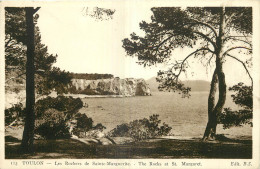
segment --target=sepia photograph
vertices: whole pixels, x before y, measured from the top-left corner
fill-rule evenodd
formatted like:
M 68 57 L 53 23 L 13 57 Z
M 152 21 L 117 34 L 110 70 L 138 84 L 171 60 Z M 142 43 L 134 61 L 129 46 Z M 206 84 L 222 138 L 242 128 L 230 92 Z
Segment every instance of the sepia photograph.
M 255 36 L 260 34 L 254 30 L 254 10 L 260 11 L 251 4 L 232 5 L 178 5 L 167 3 L 159 5 L 143 1 L 139 3 L 134 1 L 96 1 L 82 1 L 78 3 L 54 3 L 50 2 L 15 5 L 1 2 L 1 22 L 4 29 L 1 34 L 3 38 L 3 54 L 1 66 L 3 66 L 3 102 L 3 130 L 4 160 L 9 160 L 11 165 L 17 165 L 17 162 L 25 167 L 25 163 L 18 160 L 61 159 L 60 165 L 67 166 L 84 165 L 83 161 L 64 161 L 64 159 L 92 159 L 91 164 L 84 163 L 90 167 L 127 167 L 131 168 L 142 167 L 204 167 L 200 160 L 218 159 L 225 160 L 234 159 L 227 164 L 234 167 L 253 168 L 259 165 L 259 161 L 251 161 L 255 158 L 254 153 L 260 153 L 255 148 L 259 138 L 259 121 L 258 117 L 259 87 L 258 60 L 259 53 L 254 53 L 259 46 L 253 45 Z M 180 161 L 167 164 L 159 162 L 166 159 L 198 159 L 193 162 Z M 134 159 L 139 160 L 145 159 L 158 160 L 149 162 L 129 162 Z M 101 159 L 112 159 L 103 163 Z M 33 161 L 41 166 L 41 161 Z M 125 162 L 115 161 L 123 158 Z M 51 164 L 56 166 L 56 161 Z

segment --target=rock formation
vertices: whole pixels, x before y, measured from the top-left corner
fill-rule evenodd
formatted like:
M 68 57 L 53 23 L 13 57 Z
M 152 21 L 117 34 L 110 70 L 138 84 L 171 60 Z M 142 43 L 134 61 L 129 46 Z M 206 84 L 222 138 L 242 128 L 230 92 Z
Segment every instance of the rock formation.
M 105 95 L 112 95 L 133 96 L 144 96 L 151 95 L 150 89 L 148 85 L 145 81 L 144 79 L 140 79 L 128 78 L 124 79 L 116 78 L 113 78 L 109 79 L 100 79 L 96 80 L 76 79 L 72 79 L 72 84 L 71 88 L 75 88 L 69 93 L 74 93 L 74 94 L 78 93 L 85 94 L 92 93 L 90 94 Z

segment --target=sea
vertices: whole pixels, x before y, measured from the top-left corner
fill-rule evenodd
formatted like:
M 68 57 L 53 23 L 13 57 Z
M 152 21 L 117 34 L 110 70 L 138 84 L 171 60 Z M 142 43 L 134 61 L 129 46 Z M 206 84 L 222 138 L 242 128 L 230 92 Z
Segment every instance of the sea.
M 162 124 L 164 122 L 173 128 L 170 133 L 171 137 L 178 139 L 183 139 L 202 138 L 204 133 L 208 118 L 207 111 L 207 106 L 208 92 L 191 92 L 191 96 L 188 98 L 183 98 L 180 94 L 172 92 L 153 92 L 151 96 L 120 97 L 103 97 L 95 98 L 97 97 L 81 98 L 85 105 L 80 111 L 80 113 L 85 113 L 87 116 L 92 118 L 95 124 L 102 123 L 106 128 L 104 132 L 108 132 L 117 126 L 123 123 L 128 123 L 133 120 L 147 118 L 154 114 L 158 114 Z M 220 123 L 217 127 L 217 134 L 224 134 L 227 138 L 242 139 L 248 139 L 252 138 L 252 127 L 248 125 L 245 125 L 241 127 L 232 127 L 228 129 L 223 129 L 223 127 Z M 240 109 L 232 100 L 231 93 L 227 93 L 227 99 L 224 107 L 229 107 L 233 109 Z

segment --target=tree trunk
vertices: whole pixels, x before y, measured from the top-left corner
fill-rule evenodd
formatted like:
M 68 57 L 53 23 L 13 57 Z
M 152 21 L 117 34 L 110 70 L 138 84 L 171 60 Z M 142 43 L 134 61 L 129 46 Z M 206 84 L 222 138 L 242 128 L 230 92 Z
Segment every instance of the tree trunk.
M 204 141 L 209 140 L 215 140 L 216 131 L 217 123 L 217 115 L 221 113 L 225 103 L 226 99 L 226 88 L 225 75 L 223 71 L 223 49 L 224 41 L 223 43 L 224 36 L 225 20 L 224 16 L 225 12 L 225 8 L 222 8 L 220 15 L 220 21 L 219 34 L 217 38 L 216 39 L 216 65 L 215 72 L 214 72 L 211 84 L 211 89 L 210 94 L 208 100 L 208 122 L 203 138 Z M 218 82 L 219 96 L 218 101 L 215 107 L 214 106 L 216 89 L 216 85 L 217 81 L 215 81 L 215 77 L 213 77 L 217 75 Z
M 217 59 L 216 63 L 217 66 L 215 72 L 214 72 L 211 84 L 211 88 L 208 100 L 208 121 L 203 138 L 203 141 L 210 140 L 215 140 L 216 131 L 217 123 L 217 115 L 221 113 L 225 103 L 226 99 L 226 88 L 225 75 L 223 71 L 222 65 L 223 63 L 219 60 L 221 59 Z M 215 107 L 214 107 L 216 88 L 217 80 L 218 78 L 218 84 L 219 96 L 218 101 Z
M 216 130 L 216 126 L 217 124 L 215 123 L 216 119 L 216 114 L 212 114 L 214 113 L 215 101 L 215 97 L 217 86 L 218 81 L 218 77 L 216 69 L 215 70 L 212 79 L 211 84 L 210 91 L 208 99 L 208 121 L 203 138 L 204 141 L 209 140 L 214 140 Z
M 29 152 L 32 153 L 33 151 L 34 129 L 35 115 L 34 113 L 35 95 L 34 74 L 35 74 L 34 61 L 34 49 L 35 51 L 34 42 L 34 24 L 33 20 L 34 8 L 30 7 L 25 7 L 26 13 L 26 17 L 27 45 L 27 52 L 26 73 L 26 110 L 25 123 L 22 141 L 21 146 L 22 151 L 25 153 Z

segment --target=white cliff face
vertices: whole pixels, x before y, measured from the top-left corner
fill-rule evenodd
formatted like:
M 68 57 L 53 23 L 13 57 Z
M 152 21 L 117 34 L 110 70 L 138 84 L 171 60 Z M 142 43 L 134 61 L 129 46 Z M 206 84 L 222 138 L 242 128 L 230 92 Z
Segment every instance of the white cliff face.
M 151 95 L 150 89 L 148 85 L 145 81 L 144 79 L 139 79 L 129 78 L 123 79 L 117 78 L 113 78 L 111 79 L 102 79 L 94 80 L 76 79 L 72 79 L 72 86 L 73 86 L 79 91 L 86 90 L 91 90 L 98 94 L 114 95 L 133 96 L 144 96 Z

